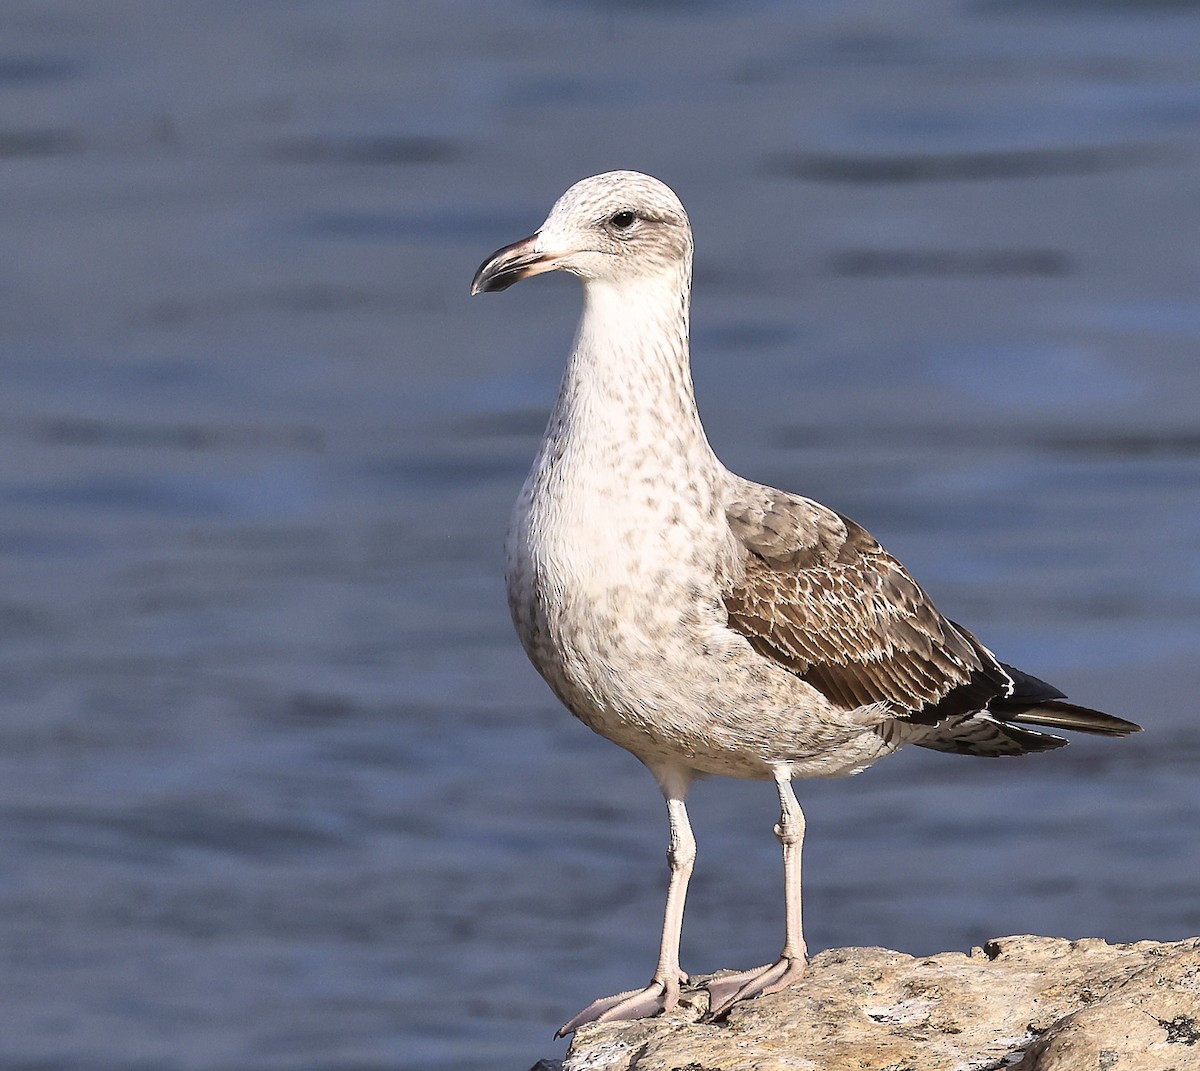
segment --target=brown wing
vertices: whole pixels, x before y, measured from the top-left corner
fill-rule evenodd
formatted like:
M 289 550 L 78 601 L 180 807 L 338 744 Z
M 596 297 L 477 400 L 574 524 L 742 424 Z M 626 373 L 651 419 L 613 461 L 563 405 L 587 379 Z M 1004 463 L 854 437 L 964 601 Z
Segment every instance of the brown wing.
M 945 619 L 900 563 L 860 526 L 817 503 L 738 479 L 732 487 L 726 513 L 732 530 L 745 551 L 743 574 L 732 583 L 725 597 L 730 626 L 744 635 L 759 653 L 782 664 L 823 693 L 832 703 L 847 709 L 885 701 L 896 714 L 928 725 L 983 709 L 994 697 L 1007 695 L 1013 683 L 991 654 L 968 632 Z

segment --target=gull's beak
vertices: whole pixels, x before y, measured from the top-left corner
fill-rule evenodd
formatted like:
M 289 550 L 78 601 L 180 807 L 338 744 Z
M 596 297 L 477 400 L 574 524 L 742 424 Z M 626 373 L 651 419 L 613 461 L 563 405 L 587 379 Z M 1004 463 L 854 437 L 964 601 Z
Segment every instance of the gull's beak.
M 471 295 L 502 291 L 517 282 L 532 276 L 553 270 L 558 266 L 559 258 L 538 250 L 537 246 L 539 235 L 534 235 L 500 249 L 490 256 L 480 267 L 474 277 L 471 288 Z

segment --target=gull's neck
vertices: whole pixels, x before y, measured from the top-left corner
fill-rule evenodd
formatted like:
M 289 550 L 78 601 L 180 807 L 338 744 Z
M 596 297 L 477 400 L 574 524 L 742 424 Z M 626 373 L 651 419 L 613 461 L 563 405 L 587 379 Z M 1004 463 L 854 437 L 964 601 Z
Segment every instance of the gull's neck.
M 713 457 L 697 412 L 689 358 L 690 270 L 679 268 L 618 283 L 601 280 L 587 280 L 584 289 L 584 310 L 549 429 L 551 438 L 569 437 L 595 461 L 642 461 L 652 456 L 691 457 L 693 465 Z
M 688 279 L 680 270 L 672 276 L 638 280 L 625 286 L 589 280 L 585 288 L 585 304 L 574 346 L 539 454 L 517 502 L 508 544 L 510 586 L 526 582 L 533 561 L 545 581 L 599 593 L 633 574 L 655 570 L 660 579 L 685 577 L 685 586 L 713 580 L 712 568 L 727 537 L 722 491 L 725 472 L 711 450 L 696 410 L 688 353 Z

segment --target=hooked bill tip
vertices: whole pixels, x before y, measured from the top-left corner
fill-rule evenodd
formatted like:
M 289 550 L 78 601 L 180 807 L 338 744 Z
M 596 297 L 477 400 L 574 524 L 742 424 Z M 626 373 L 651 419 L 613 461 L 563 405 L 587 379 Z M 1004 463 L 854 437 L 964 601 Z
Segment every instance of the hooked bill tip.
M 476 272 L 471 285 L 471 295 L 500 292 L 522 279 L 554 269 L 559 262 L 554 256 L 539 251 L 537 247 L 538 235 L 534 235 L 499 249 L 484 261 Z

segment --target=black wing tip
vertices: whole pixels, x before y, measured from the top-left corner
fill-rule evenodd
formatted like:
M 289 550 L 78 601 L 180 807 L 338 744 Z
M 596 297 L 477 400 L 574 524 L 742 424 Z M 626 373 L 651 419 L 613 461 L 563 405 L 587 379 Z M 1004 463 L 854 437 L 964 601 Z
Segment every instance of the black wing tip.
M 1012 666 L 1001 662 L 1000 666 L 1008 674 L 1012 681 L 1012 691 L 1007 700 L 1014 703 L 1020 702 L 1039 703 L 1051 700 L 1067 699 L 1066 694 L 1047 682 Z
M 1017 722 L 1096 734 L 1121 737 L 1142 731 L 1142 727 L 1134 722 L 1090 708 L 1067 702 L 1065 693 L 1041 679 L 1006 664 L 1000 663 L 1003 670 L 1013 679 L 1012 693 L 989 704 L 989 712 L 998 719 L 1010 723 Z
M 1001 703 L 999 710 L 993 703 L 992 713 L 998 718 L 1005 721 L 1031 724 L 1108 736 L 1123 737 L 1142 731 L 1142 726 L 1126 719 L 1074 704 L 1057 700 L 1053 700 L 1030 707 L 1007 712 Z

